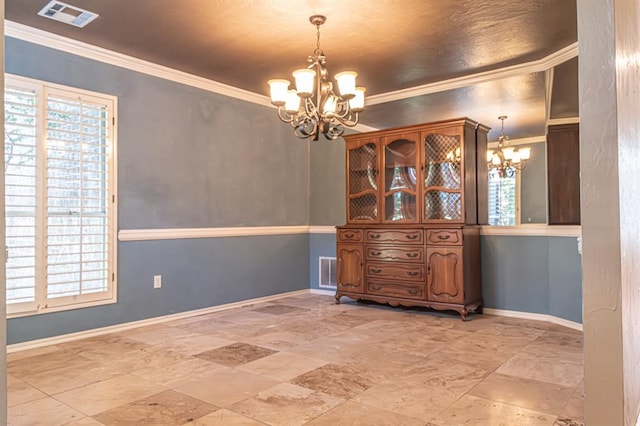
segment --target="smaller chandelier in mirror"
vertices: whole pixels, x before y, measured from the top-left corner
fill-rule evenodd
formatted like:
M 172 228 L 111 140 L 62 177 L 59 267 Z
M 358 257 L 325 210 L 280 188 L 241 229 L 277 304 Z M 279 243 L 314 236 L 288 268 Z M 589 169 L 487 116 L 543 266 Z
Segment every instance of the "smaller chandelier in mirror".
M 487 150 L 487 165 L 489 172 L 495 172 L 501 177 L 513 177 L 517 171 L 523 170 L 526 166 L 527 162 L 530 158 L 531 152 L 531 148 L 527 147 L 516 148 L 508 146 L 508 138 L 504 133 L 504 121 L 508 117 L 503 115 L 498 117 L 501 122 L 501 133 L 498 139 L 498 145 L 496 150 Z
M 271 103 L 278 107 L 278 116 L 283 122 L 290 123 L 296 136 L 302 139 L 309 138 L 317 142 L 320 134 L 331 140 L 337 138 L 343 134 L 345 127 L 355 127 L 358 123 L 359 115 L 364 109 L 364 98 L 365 88 L 356 86 L 357 73 L 352 71 L 344 71 L 335 75 L 338 92 L 334 91 L 333 83 L 329 79 L 326 63 L 326 58 L 320 47 L 320 25 L 325 23 L 327 17 L 320 15 L 313 15 L 308 19 L 317 29 L 317 38 L 316 49 L 307 57 L 308 68 L 296 70 L 292 74 L 295 81 L 295 89 L 289 89 L 290 81 L 283 79 L 273 79 L 268 81 L 270 88 Z

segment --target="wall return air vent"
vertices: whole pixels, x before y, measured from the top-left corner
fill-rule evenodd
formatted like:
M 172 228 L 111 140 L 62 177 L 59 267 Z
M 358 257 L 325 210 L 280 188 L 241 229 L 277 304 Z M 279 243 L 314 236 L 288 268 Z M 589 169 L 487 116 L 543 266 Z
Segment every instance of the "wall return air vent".
M 78 27 L 82 28 L 98 17 L 98 14 L 54 0 L 51 0 L 44 8 L 38 12 L 38 15 L 54 20 Z

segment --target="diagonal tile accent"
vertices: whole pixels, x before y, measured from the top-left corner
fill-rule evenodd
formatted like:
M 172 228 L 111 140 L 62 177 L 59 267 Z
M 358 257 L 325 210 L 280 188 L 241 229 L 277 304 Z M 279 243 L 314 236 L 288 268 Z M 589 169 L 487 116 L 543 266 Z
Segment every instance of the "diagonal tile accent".
M 346 398 L 350 398 L 368 389 L 374 382 L 372 378 L 355 367 L 332 364 L 328 364 L 294 378 L 290 382 L 294 384 L 336 396 Z
M 224 365 L 231 367 L 236 367 L 276 353 L 277 351 L 270 349 L 244 343 L 235 343 L 219 348 L 210 350 L 196 355 L 198 358 Z
M 166 426 L 179 425 L 189 422 L 213 412 L 218 408 L 212 405 L 175 391 L 170 390 L 108 410 L 92 417 L 106 425 L 126 425 L 145 424 L 157 426 Z

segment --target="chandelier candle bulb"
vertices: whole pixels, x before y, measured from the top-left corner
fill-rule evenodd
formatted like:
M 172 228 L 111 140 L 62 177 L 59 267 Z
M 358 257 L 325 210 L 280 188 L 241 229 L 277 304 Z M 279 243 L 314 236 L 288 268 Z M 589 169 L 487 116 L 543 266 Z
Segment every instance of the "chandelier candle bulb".
M 340 94 L 343 99 L 350 99 L 356 96 L 356 81 L 357 73 L 352 71 L 344 71 L 335 75 L 336 82 L 337 81 Z
M 520 148 L 519 151 L 520 157 L 522 160 L 526 160 L 530 159 L 531 152 L 531 148 L 530 147 L 526 147 L 524 148 Z
M 364 110 L 364 95 L 367 90 L 363 87 L 356 87 L 355 92 L 355 96 L 349 100 L 350 109 L 354 112 L 360 112 Z
M 514 148 L 506 147 L 504 148 L 503 149 L 503 155 L 506 160 L 510 160 L 513 158 L 514 152 Z
M 300 69 L 293 72 L 296 84 L 296 88 L 298 95 L 302 98 L 308 98 L 313 95 L 314 87 L 314 81 L 316 74 L 315 70 L 309 69 Z
M 286 96 L 286 100 L 284 106 L 286 112 L 290 114 L 294 114 L 298 112 L 300 108 L 301 100 L 296 91 L 292 89 L 287 92 Z
M 494 151 L 492 150 L 487 150 L 486 158 L 487 162 L 491 162 L 494 154 Z
M 287 97 L 288 88 L 291 82 L 283 79 L 273 79 L 268 81 L 270 88 L 271 103 L 277 106 L 281 106 L 285 104 Z

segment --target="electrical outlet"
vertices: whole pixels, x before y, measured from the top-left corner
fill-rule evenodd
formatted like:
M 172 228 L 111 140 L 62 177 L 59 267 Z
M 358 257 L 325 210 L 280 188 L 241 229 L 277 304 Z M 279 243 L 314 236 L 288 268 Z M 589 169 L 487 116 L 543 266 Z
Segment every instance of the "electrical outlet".
M 154 278 L 154 288 L 161 288 L 162 286 L 162 276 L 160 275 L 155 275 Z

